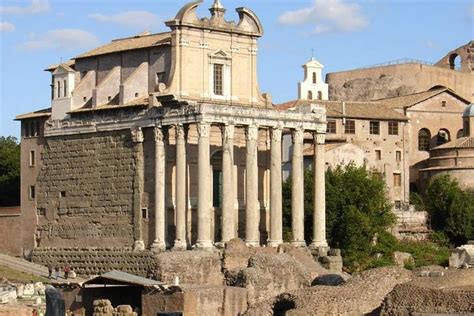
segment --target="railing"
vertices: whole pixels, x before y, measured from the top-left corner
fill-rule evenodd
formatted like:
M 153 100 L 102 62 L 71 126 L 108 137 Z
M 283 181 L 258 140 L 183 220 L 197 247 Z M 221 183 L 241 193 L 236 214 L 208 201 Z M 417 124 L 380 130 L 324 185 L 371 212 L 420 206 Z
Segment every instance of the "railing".
M 403 59 L 399 59 L 386 62 L 369 66 L 357 68 L 358 69 L 362 69 L 373 68 L 377 67 L 393 65 L 406 64 L 420 64 L 432 66 L 435 64 L 430 62 L 409 58 L 401 58 Z

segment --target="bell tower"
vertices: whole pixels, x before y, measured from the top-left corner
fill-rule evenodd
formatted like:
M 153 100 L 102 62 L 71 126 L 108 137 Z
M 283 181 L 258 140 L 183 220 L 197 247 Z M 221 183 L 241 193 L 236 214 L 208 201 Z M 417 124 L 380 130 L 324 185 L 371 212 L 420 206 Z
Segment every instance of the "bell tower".
M 305 100 L 328 100 L 328 84 L 325 83 L 322 78 L 322 70 L 324 67 L 323 65 L 313 58 L 311 60 L 302 66 L 304 70 L 304 81 L 298 83 L 298 98 Z

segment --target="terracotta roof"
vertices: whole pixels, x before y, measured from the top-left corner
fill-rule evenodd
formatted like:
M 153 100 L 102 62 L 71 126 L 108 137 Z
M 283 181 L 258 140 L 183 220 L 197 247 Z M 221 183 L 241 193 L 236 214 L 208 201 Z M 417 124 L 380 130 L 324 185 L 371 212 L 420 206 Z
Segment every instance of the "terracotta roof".
M 343 101 L 332 101 L 310 100 L 295 100 L 275 106 L 276 109 L 281 111 L 286 110 L 307 104 L 315 104 L 324 106 L 327 111 L 327 117 L 334 118 L 342 117 L 349 118 L 383 119 L 391 119 L 407 121 L 408 119 L 406 116 L 381 104 L 372 102 L 345 102 L 345 114 L 343 114 Z
M 113 41 L 107 44 L 75 57 L 74 59 L 77 59 L 101 55 L 130 50 L 145 48 L 164 45 L 170 44 L 171 36 L 169 32 L 164 33 L 154 34 L 148 35 L 131 37 L 127 38 L 113 40 Z
M 54 64 L 47 67 L 44 71 L 49 71 L 53 72 L 55 70 L 61 65 L 65 66 L 72 67 L 75 65 L 75 61 L 73 60 L 69 60 L 61 64 Z
M 433 150 L 443 149 L 456 148 L 474 148 L 474 137 L 461 137 L 450 142 L 443 144 L 432 149 Z
M 51 108 L 46 108 L 48 109 L 44 109 L 29 113 L 23 114 L 16 116 L 15 120 L 19 120 L 35 118 L 42 117 L 49 117 L 51 114 Z
M 447 92 L 460 99 L 467 104 L 471 103 L 458 95 L 453 91 L 447 88 L 438 88 L 426 91 L 393 98 L 388 98 L 376 100 L 372 101 L 377 103 L 381 103 L 393 109 L 401 109 L 405 108 L 410 107 L 419 103 L 435 96 L 444 92 Z

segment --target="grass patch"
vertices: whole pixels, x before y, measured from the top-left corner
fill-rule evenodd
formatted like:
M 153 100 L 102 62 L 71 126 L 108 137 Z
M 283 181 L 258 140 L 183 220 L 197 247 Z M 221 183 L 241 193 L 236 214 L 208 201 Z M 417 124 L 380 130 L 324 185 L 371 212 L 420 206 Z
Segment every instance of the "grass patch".
M 5 278 L 12 282 L 24 283 L 28 283 L 32 281 L 34 282 L 38 282 L 49 283 L 49 280 L 46 278 L 28 274 L 10 268 L 2 265 L 0 265 L 0 279 Z
M 406 252 L 412 254 L 415 262 L 414 266 L 417 267 L 429 265 L 433 265 L 448 266 L 449 262 L 450 250 L 447 246 L 428 241 L 426 242 L 402 241 L 398 243 L 397 250 L 399 251 Z

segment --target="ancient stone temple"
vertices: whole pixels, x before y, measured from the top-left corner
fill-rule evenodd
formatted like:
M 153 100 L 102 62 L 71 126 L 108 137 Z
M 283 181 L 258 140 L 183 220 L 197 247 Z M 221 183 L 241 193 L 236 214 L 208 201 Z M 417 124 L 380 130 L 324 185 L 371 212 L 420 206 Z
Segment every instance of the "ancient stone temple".
M 22 213 L 25 233 L 21 236 L 24 250 L 69 247 L 106 247 L 161 250 L 169 249 L 182 250 L 191 248 L 208 249 L 223 244 L 236 237 L 243 238 L 248 246 L 270 245 L 275 246 L 282 244 L 282 134 L 291 134 L 293 139 L 292 166 L 293 191 L 292 212 L 293 244 L 304 246 L 303 140 L 312 137 L 315 155 L 314 235 L 311 245 L 316 248 L 327 247 L 325 228 L 324 146 L 326 129 L 326 113 L 324 108 L 309 104 L 296 110 L 278 111 L 273 108 L 270 95 L 259 93 L 257 78 L 258 39 L 263 35 L 263 28 L 257 16 L 247 8 L 237 8 L 238 22 L 227 22 L 224 18 L 226 10 L 218 0 L 212 4 L 210 18 L 198 18 L 195 12 L 201 1 L 186 4 L 168 23 L 169 32 L 157 34 L 144 34 L 116 40 L 74 58 L 64 64 L 47 67 L 52 75 L 52 95 L 51 108 L 18 116 L 22 124 Z

